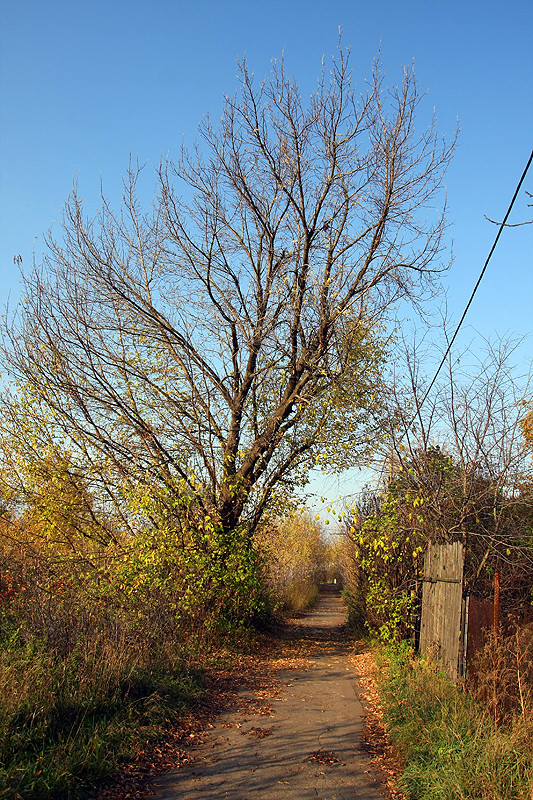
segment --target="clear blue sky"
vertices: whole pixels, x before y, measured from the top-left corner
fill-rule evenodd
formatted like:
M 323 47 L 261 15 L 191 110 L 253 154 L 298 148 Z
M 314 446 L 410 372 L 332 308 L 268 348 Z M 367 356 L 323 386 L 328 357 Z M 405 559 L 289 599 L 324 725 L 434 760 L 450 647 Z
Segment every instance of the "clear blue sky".
M 337 46 L 338 26 L 342 26 L 344 44 L 351 47 L 354 76 L 363 81 L 379 48 L 389 81 L 400 82 L 402 65 L 414 62 L 419 84 L 428 90 L 425 112 L 435 107 L 441 132 L 451 138 L 459 120 L 459 147 L 446 181 L 455 261 L 445 280 L 451 311 L 458 320 L 497 230 L 483 216 L 501 220 L 533 145 L 533 2 L 529 0 L 377 0 L 373 3 L 356 0 L 271 0 L 262 4 L 253 0 L 90 0 L 2 0 L 0 7 L 1 118 L 0 123 L 0 306 L 17 294 L 18 279 L 13 257 L 18 253 L 29 267 L 35 242 L 37 253 L 43 232 L 60 219 L 62 206 L 76 176 L 88 210 L 96 210 L 101 178 L 105 193 L 115 199 L 130 154 L 149 163 L 193 140 L 197 124 L 207 110 L 216 118 L 223 93 L 237 89 L 236 57 L 245 54 L 258 79 L 268 72 L 270 60 L 285 51 L 286 62 L 304 87 L 313 87 L 323 54 L 331 55 Z M 509 333 L 525 335 L 531 332 L 533 300 L 533 225 L 506 230 L 466 321 L 484 336 Z M 533 217 L 523 191 L 511 222 Z M 524 360 L 533 360 L 532 339 L 523 348 Z M 533 169 L 525 187 L 533 192 Z

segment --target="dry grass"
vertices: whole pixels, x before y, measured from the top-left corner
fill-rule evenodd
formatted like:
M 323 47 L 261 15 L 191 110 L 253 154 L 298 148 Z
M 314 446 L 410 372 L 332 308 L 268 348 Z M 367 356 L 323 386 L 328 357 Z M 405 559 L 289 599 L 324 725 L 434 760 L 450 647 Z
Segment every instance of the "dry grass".
M 319 590 L 317 584 L 305 581 L 301 581 L 291 584 L 285 588 L 281 595 L 281 606 L 284 611 L 298 613 L 308 610 L 316 603 L 319 595 Z
M 505 635 L 500 631 L 492 631 L 483 650 L 476 657 L 469 682 L 470 691 L 486 709 L 495 723 L 515 720 L 527 727 L 533 724 L 533 623 L 525 626 L 516 626 L 512 632 Z
M 390 649 L 384 671 L 387 676 L 381 685 L 380 694 L 384 708 L 386 724 L 392 739 L 404 758 L 405 766 L 400 782 L 408 797 L 414 800 L 531 800 L 533 789 L 533 728 L 530 717 L 510 711 L 506 719 L 496 721 L 486 709 L 463 689 L 450 683 L 444 674 L 437 672 L 433 666 L 414 657 L 408 649 Z
M 209 632 L 196 621 L 169 608 L 174 587 L 166 595 L 155 585 L 136 592 L 126 592 L 120 582 L 113 579 L 113 561 L 108 552 L 106 562 L 99 553 L 67 558 L 63 554 L 0 542 L 0 778 L 0 798 L 86 798 L 90 789 L 114 771 L 119 763 L 144 741 L 163 736 L 165 728 L 199 693 L 199 672 L 191 668 L 191 662 L 201 657 L 209 645 Z

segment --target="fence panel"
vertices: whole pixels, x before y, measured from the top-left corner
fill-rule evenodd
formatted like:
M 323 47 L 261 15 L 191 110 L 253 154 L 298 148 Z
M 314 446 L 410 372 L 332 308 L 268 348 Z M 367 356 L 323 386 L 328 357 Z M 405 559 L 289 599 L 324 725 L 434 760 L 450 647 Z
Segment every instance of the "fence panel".
M 422 611 L 420 639 L 420 653 L 431 654 L 439 660 L 452 680 L 457 680 L 458 666 L 461 649 L 462 585 L 463 577 L 463 546 L 461 542 L 442 544 L 430 544 L 426 553 L 424 564 Z

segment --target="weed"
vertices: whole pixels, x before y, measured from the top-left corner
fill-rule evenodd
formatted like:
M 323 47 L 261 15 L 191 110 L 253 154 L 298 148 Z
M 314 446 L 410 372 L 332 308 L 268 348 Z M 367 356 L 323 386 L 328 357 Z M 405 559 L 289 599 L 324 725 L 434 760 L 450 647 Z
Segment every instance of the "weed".
M 511 720 L 518 715 L 526 726 L 533 718 L 533 624 L 523 626 L 516 625 L 515 629 L 505 635 L 501 630 L 496 631 L 492 630 L 483 650 L 476 655 L 471 672 L 470 687 L 473 694 L 487 709 L 493 721 Z

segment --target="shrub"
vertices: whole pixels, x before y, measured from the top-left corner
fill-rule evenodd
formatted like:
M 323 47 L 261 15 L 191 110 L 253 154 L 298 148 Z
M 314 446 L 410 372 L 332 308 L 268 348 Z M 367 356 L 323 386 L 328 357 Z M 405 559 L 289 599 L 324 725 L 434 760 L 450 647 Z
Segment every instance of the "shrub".
M 257 546 L 263 555 L 266 581 L 275 607 L 280 611 L 299 612 L 311 607 L 318 597 L 318 584 L 326 576 L 326 560 L 327 546 L 324 541 L 322 526 L 308 514 L 291 513 L 287 512 L 287 516 L 269 520 L 256 534 Z
M 268 613 L 262 584 L 261 561 L 242 533 L 221 539 L 216 531 L 171 529 L 169 525 L 99 544 L 87 539 L 72 540 L 73 547 L 46 537 L 22 519 L 4 522 L 0 534 L 0 770 L 0 796 L 18 798 L 86 798 L 90 788 L 113 772 L 137 745 L 164 735 L 164 728 L 200 693 L 200 674 L 196 668 L 216 642 Z

